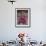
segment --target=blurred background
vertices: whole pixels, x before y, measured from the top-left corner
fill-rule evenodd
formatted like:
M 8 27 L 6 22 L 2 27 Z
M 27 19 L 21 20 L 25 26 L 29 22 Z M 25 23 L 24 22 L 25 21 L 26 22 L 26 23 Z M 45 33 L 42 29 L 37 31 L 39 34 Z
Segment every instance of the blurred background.
M 18 40 L 18 36 L 19 32 L 25 32 L 26 36 L 28 34 L 31 39 L 31 40 L 35 40 L 40 42 L 42 39 L 42 41 L 46 41 L 46 0 L 16 0 L 16 1 L 13 5 L 9 2 L 7 1 L 9 0 L 0 0 L 0 41 L 7 41 L 12 40 L 16 40 L 16 37 Z M 15 8 L 31 8 L 31 27 L 29 28 L 16 28 L 15 25 Z M 26 38 L 25 39 L 26 41 Z

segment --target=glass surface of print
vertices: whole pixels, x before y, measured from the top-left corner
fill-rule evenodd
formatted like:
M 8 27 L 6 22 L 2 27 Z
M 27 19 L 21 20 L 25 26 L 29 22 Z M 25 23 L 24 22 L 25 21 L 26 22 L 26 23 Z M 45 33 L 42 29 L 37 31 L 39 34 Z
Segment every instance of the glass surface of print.
M 16 12 L 15 17 L 16 18 L 15 25 L 17 27 L 30 27 L 30 20 L 31 22 L 30 18 L 31 14 L 30 16 L 30 8 L 16 8 L 15 11 Z
M 17 14 L 18 12 L 17 17 L 17 24 L 20 25 L 28 25 L 28 10 L 17 10 Z

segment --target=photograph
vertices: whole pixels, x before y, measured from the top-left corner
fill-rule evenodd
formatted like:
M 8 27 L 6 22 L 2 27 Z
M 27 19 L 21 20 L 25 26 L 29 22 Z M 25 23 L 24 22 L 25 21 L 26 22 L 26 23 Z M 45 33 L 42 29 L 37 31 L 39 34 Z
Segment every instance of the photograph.
M 31 16 L 30 12 L 31 14 L 30 9 L 31 8 L 16 8 L 15 11 L 16 15 L 15 13 L 15 19 L 16 17 L 15 21 L 16 19 L 15 24 L 16 22 L 15 26 L 18 27 L 30 27 L 30 23 L 31 19 L 30 20 Z

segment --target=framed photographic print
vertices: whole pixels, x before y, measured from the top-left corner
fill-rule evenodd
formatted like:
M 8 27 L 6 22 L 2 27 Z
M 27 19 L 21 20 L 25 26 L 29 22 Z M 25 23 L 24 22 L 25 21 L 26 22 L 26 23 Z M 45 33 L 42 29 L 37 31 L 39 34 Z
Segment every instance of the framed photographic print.
M 31 9 L 29 8 L 15 8 L 15 26 L 18 27 L 22 27 L 20 28 L 24 27 L 24 28 L 32 26 L 31 25 Z

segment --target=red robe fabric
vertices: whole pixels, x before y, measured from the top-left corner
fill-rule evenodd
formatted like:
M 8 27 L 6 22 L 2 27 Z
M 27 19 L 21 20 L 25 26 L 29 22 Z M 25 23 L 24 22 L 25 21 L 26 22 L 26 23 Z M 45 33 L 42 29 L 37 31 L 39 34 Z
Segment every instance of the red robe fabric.
M 26 24 L 26 16 L 20 16 L 18 24 L 23 23 L 21 24 Z

